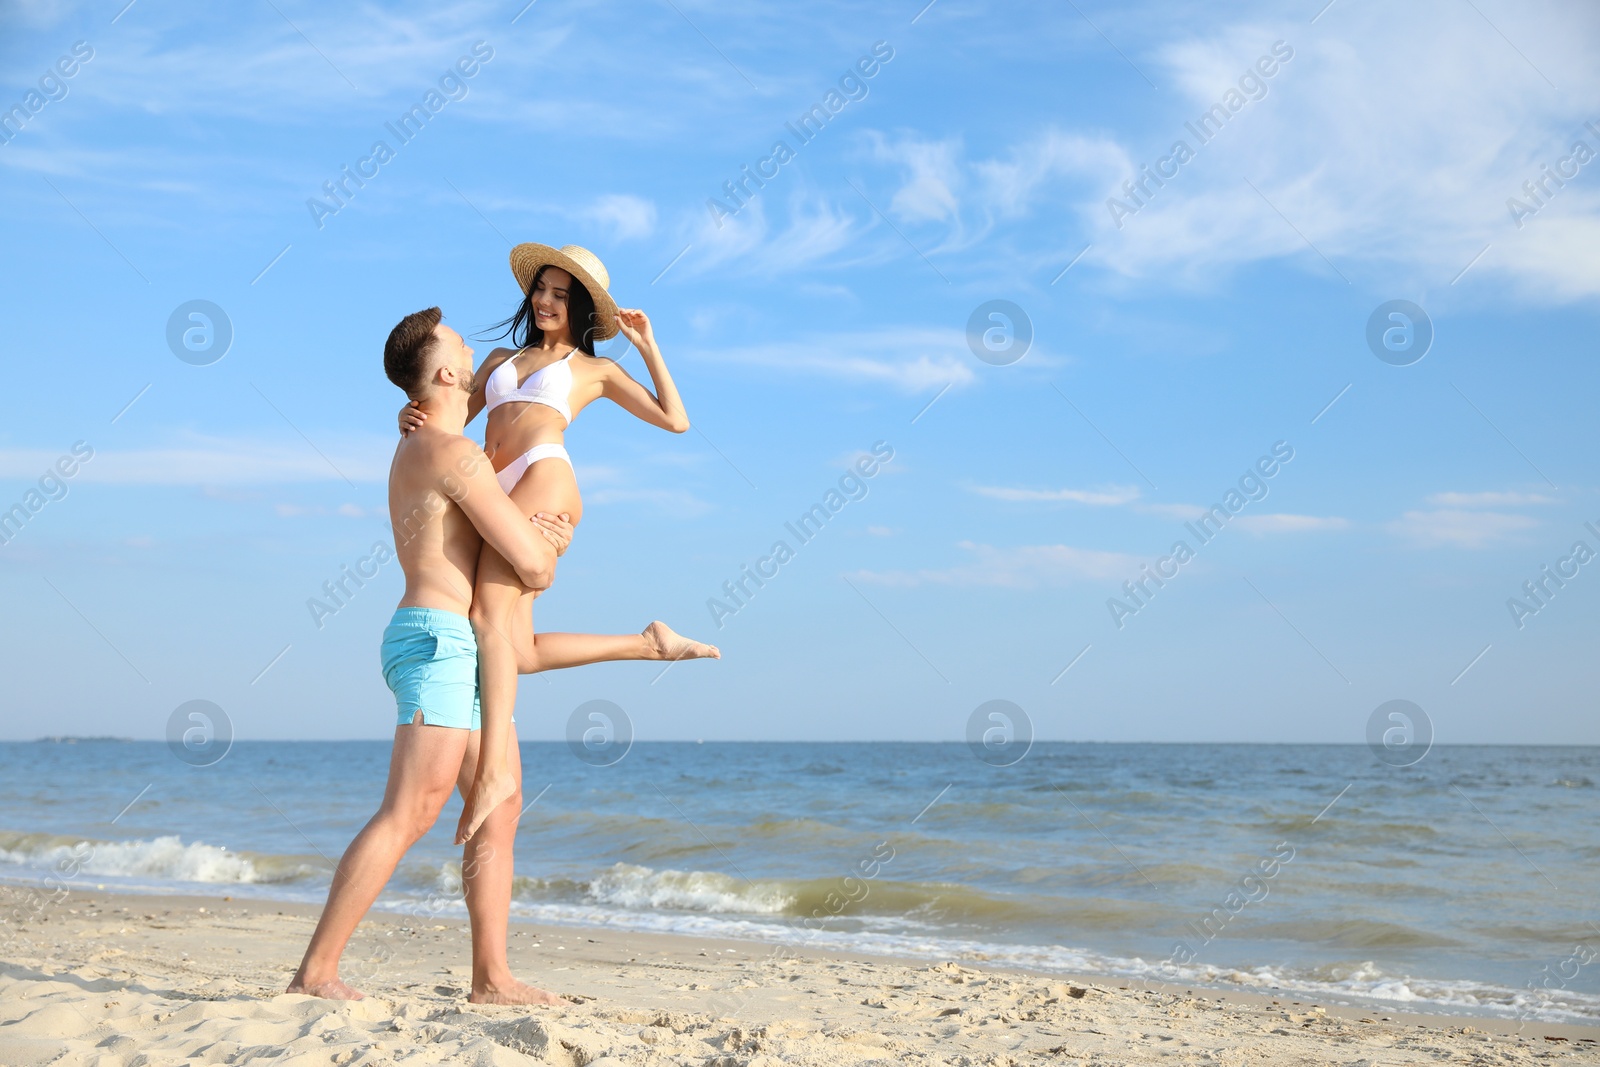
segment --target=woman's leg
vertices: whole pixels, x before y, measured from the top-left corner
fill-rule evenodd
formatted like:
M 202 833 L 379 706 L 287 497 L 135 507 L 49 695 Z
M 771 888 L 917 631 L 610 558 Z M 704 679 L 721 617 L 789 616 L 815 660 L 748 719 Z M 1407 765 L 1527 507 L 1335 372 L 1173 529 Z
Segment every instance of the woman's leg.
M 464 793 L 464 807 L 457 827 L 456 844 L 464 844 L 494 809 L 516 791 L 517 769 L 510 767 L 509 748 L 517 683 L 517 655 L 512 643 L 513 617 L 525 590 L 514 568 L 486 542 L 482 548 L 469 616 L 478 646 L 479 693 L 481 709 L 481 738 L 474 785 Z
M 568 1002 L 553 993 L 521 983 L 512 975 L 507 958 L 508 915 L 513 883 L 513 861 L 516 831 L 522 810 L 523 799 L 520 787 L 520 764 L 514 727 L 508 749 L 519 780 L 519 790 L 492 812 L 462 853 L 462 884 L 471 922 L 472 954 L 472 982 L 470 1000 L 475 1003 L 520 1004 L 544 1004 L 568 1007 Z M 479 746 L 470 742 L 461 769 L 460 787 L 465 798 L 473 783 Z
M 626 660 L 671 660 L 691 658 L 720 658 L 720 651 L 714 646 L 684 638 L 660 621 L 652 622 L 641 633 L 608 635 L 559 632 L 539 634 L 534 631 L 532 623 L 532 605 L 538 593 L 527 593 L 515 611 L 511 636 L 520 674 L 530 674 L 596 663 Z
M 517 675 L 614 660 L 672 660 L 688 658 L 721 658 L 718 648 L 684 638 L 662 622 L 653 622 L 639 634 L 607 635 L 562 633 L 534 634 L 530 609 L 537 594 L 524 588 L 511 565 L 486 543 L 481 551 L 470 617 L 478 641 L 482 736 L 475 784 L 466 795 L 456 839 L 459 845 L 470 839 L 484 819 L 516 789 L 508 751 Z M 509 495 L 525 515 L 567 513 L 575 526 L 581 518 L 581 502 L 569 463 L 554 458 L 533 462 Z
M 713 646 L 683 638 L 661 622 L 653 622 L 640 633 L 607 635 L 564 633 L 535 634 L 532 623 L 532 606 L 538 592 L 525 591 L 511 616 L 509 635 L 516 655 L 518 673 L 528 674 L 601 662 L 625 660 L 672 660 L 690 658 L 720 658 L 720 652 Z M 552 458 L 534 462 L 509 494 L 525 515 L 567 513 L 575 527 L 582 519 L 582 503 L 571 467 L 563 460 Z M 489 729 L 487 709 L 485 731 Z
M 518 656 L 513 642 L 514 622 L 520 601 L 529 593 L 509 563 L 487 543 L 482 546 L 469 617 L 478 642 L 481 721 L 480 751 L 474 783 L 466 794 L 455 843 L 464 845 L 493 810 L 515 792 L 519 768 L 509 767 L 509 748 L 517 686 Z M 570 465 L 561 459 L 538 460 L 529 466 L 508 495 L 526 517 L 539 513 L 568 514 L 575 526 L 581 517 L 581 501 Z

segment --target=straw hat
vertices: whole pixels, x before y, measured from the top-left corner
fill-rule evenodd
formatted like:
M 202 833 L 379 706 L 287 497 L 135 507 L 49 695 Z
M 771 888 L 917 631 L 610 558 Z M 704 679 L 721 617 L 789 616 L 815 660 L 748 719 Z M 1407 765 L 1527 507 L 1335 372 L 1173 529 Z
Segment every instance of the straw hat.
M 587 289 L 595 304 L 597 326 L 592 339 L 597 342 L 612 338 L 619 332 L 616 303 L 609 294 L 609 274 L 601 261 L 590 251 L 580 246 L 568 245 L 558 249 L 538 243 L 524 243 L 516 246 L 510 253 L 511 269 L 523 292 L 527 294 L 540 268 L 547 265 L 555 265 L 567 271 Z

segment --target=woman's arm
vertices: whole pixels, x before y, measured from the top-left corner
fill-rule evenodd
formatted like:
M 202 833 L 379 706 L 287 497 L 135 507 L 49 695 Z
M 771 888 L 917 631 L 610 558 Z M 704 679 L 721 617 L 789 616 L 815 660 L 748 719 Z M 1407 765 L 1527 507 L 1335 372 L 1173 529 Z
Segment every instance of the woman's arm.
M 642 310 L 618 308 L 617 318 L 621 331 L 640 352 L 656 388 L 656 393 L 652 394 L 629 375 L 619 364 L 614 363 L 608 368 L 601 393 L 641 420 L 674 433 L 685 433 L 691 426 L 678 392 L 654 338 L 649 319 Z

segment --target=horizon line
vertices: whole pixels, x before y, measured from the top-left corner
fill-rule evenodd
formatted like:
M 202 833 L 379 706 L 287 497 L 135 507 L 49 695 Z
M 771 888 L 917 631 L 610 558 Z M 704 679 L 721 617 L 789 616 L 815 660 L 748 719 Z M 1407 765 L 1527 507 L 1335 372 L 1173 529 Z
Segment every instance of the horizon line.
M 702 745 L 707 744 L 953 745 L 959 746 L 969 744 L 965 739 L 759 739 L 719 738 L 673 739 L 669 738 L 647 739 L 634 738 L 631 745 L 674 744 Z M 1368 747 L 1366 742 L 1324 741 L 1141 740 L 1068 739 L 1034 738 L 1031 744 L 1156 745 L 1217 745 L 1267 747 L 1305 746 L 1361 748 Z M 0 744 L 70 744 L 81 743 L 168 744 L 164 739 L 123 737 L 104 735 L 55 735 L 25 739 L 0 739 Z M 1538 748 L 1543 747 L 1566 747 L 1591 748 L 1600 747 L 1600 742 L 1549 741 L 1545 742 L 1511 742 L 1507 741 L 1449 742 L 1434 741 L 1430 748 L 1504 747 Z M 231 744 L 315 744 L 390 743 L 393 739 L 384 737 L 356 738 L 235 738 Z M 567 745 L 569 741 L 557 739 L 519 739 L 519 745 Z

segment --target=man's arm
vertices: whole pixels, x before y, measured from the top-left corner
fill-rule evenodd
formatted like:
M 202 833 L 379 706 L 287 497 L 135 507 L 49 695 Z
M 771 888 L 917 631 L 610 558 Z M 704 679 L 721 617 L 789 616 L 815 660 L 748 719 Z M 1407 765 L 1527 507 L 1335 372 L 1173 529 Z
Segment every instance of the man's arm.
M 488 458 L 472 441 L 462 438 L 451 446 L 452 472 L 445 477 L 445 492 L 463 511 L 486 542 L 496 549 L 514 568 L 525 585 L 532 590 L 546 590 L 553 580 L 557 553 L 538 525 L 525 517 L 500 487 Z

